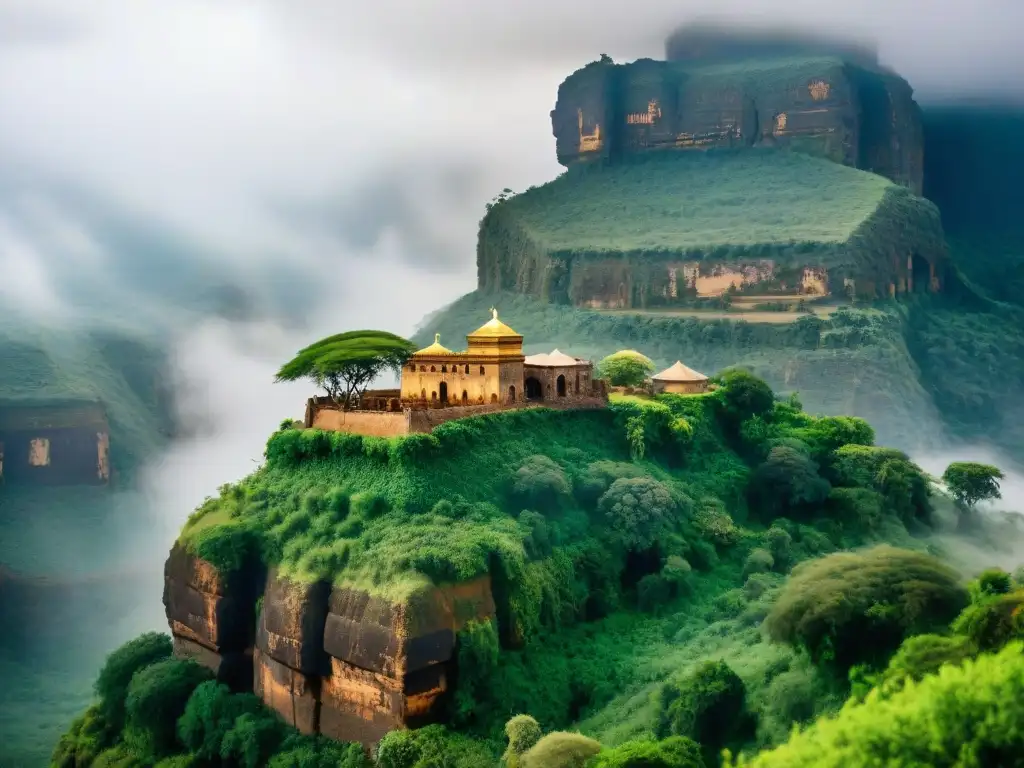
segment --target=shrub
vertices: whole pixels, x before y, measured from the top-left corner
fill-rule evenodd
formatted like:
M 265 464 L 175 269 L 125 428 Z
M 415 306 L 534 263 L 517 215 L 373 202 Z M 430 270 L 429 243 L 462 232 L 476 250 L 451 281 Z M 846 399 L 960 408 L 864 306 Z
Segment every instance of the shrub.
M 827 498 L 830 488 L 828 482 L 819 476 L 817 464 L 807 456 L 793 449 L 785 447 L 776 447 L 771 449 L 766 460 L 756 468 L 751 478 L 750 489 L 751 502 L 766 517 L 773 517 L 780 514 L 803 510 L 818 505 Z
M 640 740 L 628 741 L 613 749 L 604 749 L 587 765 L 591 768 L 705 768 L 705 764 L 698 744 L 687 737 L 673 736 L 660 741 Z
M 966 603 L 966 592 L 959 582 L 956 572 L 932 556 L 886 546 L 879 546 L 862 552 L 835 554 L 797 565 L 764 624 L 772 638 L 807 650 L 815 662 L 831 666 L 843 673 L 856 663 L 883 664 L 905 637 L 944 627 Z
M 508 745 L 501 759 L 501 764 L 507 768 L 518 768 L 521 756 L 530 749 L 540 740 L 542 733 L 540 726 L 533 717 L 524 714 L 514 716 L 506 722 L 504 730 L 508 740 Z
M 723 503 L 716 498 L 703 499 L 693 518 L 694 526 L 702 536 L 718 546 L 726 547 L 735 544 L 739 537 L 739 532 Z
M 1013 583 L 1010 574 L 998 568 L 992 568 L 984 571 L 968 585 L 972 601 L 979 601 L 989 597 L 1010 593 Z
M 51 757 L 51 768 L 74 768 L 91 765 L 101 752 L 108 747 L 116 734 L 111 728 L 98 704 L 91 707 L 73 722 L 66 733 L 62 734 Z
M 563 469 L 552 459 L 543 455 L 535 455 L 527 458 L 513 477 L 513 492 L 522 499 L 525 503 L 543 508 L 555 507 L 561 499 L 569 495 L 571 487 Z
M 576 480 L 574 492 L 581 505 L 587 508 L 595 508 L 602 495 L 606 492 L 614 481 L 623 478 L 632 478 L 641 477 L 645 474 L 642 469 L 630 463 L 601 460 L 589 464 L 584 472 Z
M 209 680 L 198 685 L 189 698 L 184 711 L 177 724 L 177 733 L 182 744 L 199 759 L 213 761 L 219 758 L 221 745 L 225 735 L 233 726 L 235 721 L 241 714 L 260 712 L 260 702 L 254 695 L 233 694 L 228 687 L 213 680 Z
M 792 558 L 792 546 L 793 542 L 792 537 L 785 529 L 774 525 L 768 529 L 765 535 L 765 540 L 766 546 L 772 557 L 776 567 L 783 568 L 787 566 Z
M 366 756 L 361 744 L 337 742 L 321 736 L 312 737 L 298 734 L 293 734 L 285 739 L 279 750 L 267 764 L 267 768 L 372 768 L 372 764 Z
M 193 661 L 170 658 L 158 661 L 140 670 L 134 675 L 129 686 L 125 707 L 127 727 L 137 732 L 150 755 L 158 757 L 174 752 L 177 744 L 176 723 L 185 711 L 189 698 L 198 686 L 212 677 L 212 672 Z
M 147 760 L 138 756 L 126 745 L 120 744 L 103 751 L 92 763 L 90 768 L 147 768 L 152 764 L 152 760 Z
M 646 380 L 654 371 L 655 367 L 652 361 L 641 353 L 631 350 L 622 350 L 607 356 L 598 363 L 596 373 L 597 377 L 607 379 L 612 386 L 622 386 L 637 387 L 643 385 Z
M 583 768 L 588 760 L 600 752 L 602 746 L 596 741 L 579 733 L 553 732 L 544 736 L 530 749 L 521 756 L 520 768 Z
M 113 731 L 118 731 L 123 727 L 125 716 L 125 705 L 131 681 L 136 672 L 156 662 L 169 658 L 172 653 L 171 637 L 163 633 L 149 632 L 127 642 L 108 656 L 98 676 L 95 686 L 95 690 L 99 698 L 98 709 L 103 718 Z
M 496 626 L 494 620 L 470 620 L 458 635 L 457 662 L 459 673 L 459 683 L 455 691 L 453 721 L 457 723 L 467 723 L 478 708 L 478 699 L 484 698 L 491 674 L 498 663 L 499 644 Z
M 659 736 L 677 735 L 693 739 L 701 744 L 705 761 L 713 763 L 713 756 L 730 743 L 747 735 L 750 722 L 745 710 L 745 687 L 742 681 L 724 661 L 704 663 L 681 681 L 664 683 L 659 692 Z
M 764 416 L 772 411 L 774 404 L 774 395 L 768 384 L 747 370 L 736 368 L 724 371 L 717 378 L 718 388 L 716 394 L 724 418 L 737 429 L 742 422 L 755 415 Z
M 928 675 L 936 673 L 945 664 L 957 665 L 976 654 L 972 644 L 967 638 L 954 636 L 950 637 L 932 634 L 925 634 L 907 638 L 894 655 L 880 677 L 880 682 L 887 686 L 901 683 L 907 680 L 919 681 Z
M 229 731 L 225 734 L 220 751 L 220 757 L 226 764 L 246 768 L 263 768 L 275 753 L 285 737 L 285 725 L 266 709 L 256 713 L 246 713 L 238 717 Z
M 831 489 L 828 499 L 829 516 L 843 525 L 854 531 L 869 532 L 877 529 L 882 520 L 885 500 L 878 492 L 868 488 L 853 488 L 842 487 Z
M 835 718 L 823 718 L 805 730 L 794 733 L 785 745 L 750 758 L 743 757 L 726 763 L 733 768 L 871 768 L 882 765 L 927 766 L 961 766 L 965 768 L 1019 765 L 1024 749 L 1024 679 L 1024 645 L 1015 642 L 995 655 L 985 655 L 956 667 L 948 667 L 886 698 L 871 694 L 864 703 L 847 705 Z
M 745 562 L 742 573 L 744 577 L 754 574 L 770 572 L 775 564 L 773 556 L 767 549 L 759 548 L 755 548 L 749 554 Z
M 379 743 L 376 762 L 377 768 L 414 768 L 422 752 L 417 736 L 414 732 L 406 730 L 395 730 L 386 733 Z
M 623 478 L 616 480 L 601 498 L 598 505 L 615 536 L 626 548 L 645 551 L 674 528 L 677 505 L 668 489 L 661 482 L 649 477 L 641 477 L 636 479 Z
M 956 633 L 966 636 L 978 650 L 989 651 L 998 649 L 1015 639 L 1024 639 L 1024 588 L 1013 592 L 982 597 L 967 607 L 956 619 L 952 627 Z

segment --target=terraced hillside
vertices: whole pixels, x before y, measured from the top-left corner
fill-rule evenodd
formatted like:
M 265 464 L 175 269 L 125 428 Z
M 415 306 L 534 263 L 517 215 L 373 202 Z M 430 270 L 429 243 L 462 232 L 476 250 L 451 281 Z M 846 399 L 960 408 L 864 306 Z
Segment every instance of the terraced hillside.
M 795 292 L 876 297 L 916 290 L 940 290 L 946 281 L 946 249 L 936 206 L 879 176 L 806 155 L 774 150 L 748 150 L 649 155 L 613 165 L 574 167 L 554 181 L 492 205 L 481 224 L 478 252 L 478 283 L 481 289 L 525 292 L 550 301 L 595 307 L 639 307 L 685 305 L 732 290 L 750 293 Z

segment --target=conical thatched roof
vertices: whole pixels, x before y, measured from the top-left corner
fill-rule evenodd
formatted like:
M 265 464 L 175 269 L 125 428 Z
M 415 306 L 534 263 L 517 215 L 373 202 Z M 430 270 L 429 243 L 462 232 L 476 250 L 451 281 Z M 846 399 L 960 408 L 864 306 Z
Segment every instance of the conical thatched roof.
M 665 382 L 695 382 L 706 381 L 708 377 L 686 366 L 677 360 L 672 366 L 652 377 L 653 380 Z

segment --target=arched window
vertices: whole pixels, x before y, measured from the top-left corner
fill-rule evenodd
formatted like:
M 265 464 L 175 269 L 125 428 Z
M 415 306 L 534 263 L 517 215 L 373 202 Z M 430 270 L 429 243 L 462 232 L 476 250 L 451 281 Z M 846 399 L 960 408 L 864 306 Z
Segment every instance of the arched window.
M 514 385 L 510 385 L 508 393 L 508 403 L 516 403 L 516 388 Z
M 498 401 L 498 397 L 497 393 L 492 393 L 491 396 L 491 403 L 497 403 Z
M 425 388 L 421 390 L 421 399 L 425 401 L 427 397 L 427 394 Z
M 556 389 L 558 397 L 565 397 L 567 393 L 566 388 L 566 379 L 564 375 L 559 375 L 556 381 Z
M 416 367 L 415 363 L 414 363 L 409 366 L 409 370 L 412 372 L 414 372 L 416 371 Z
M 462 404 L 464 405 L 468 404 L 468 392 L 465 390 L 462 391 L 461 400 Z
M 481 365 L 479 369 L 480 376 L 481 375 L 485 375 L 485 370 L 484 366 Z
M 470 372 L 470 367 L 467 363 L 465 366 L 464 372 L 467 376 Z
M 421 365 L 420 368 L 420 372 L 426 372 L 426 367 L 425 365 Z
M 431 399 L 432 401 L 436 401 L 437 397 L 437 393 L 436 391 L 432 391 L 431 394 Z
M 447 373 L 447 367 L 446 365 L 442 365 L 441 368 L 441 372 L 443 373 Z
M 433 366 L 433 364 L 430 368 L 430 372 L 436 372 L 436 366 Z

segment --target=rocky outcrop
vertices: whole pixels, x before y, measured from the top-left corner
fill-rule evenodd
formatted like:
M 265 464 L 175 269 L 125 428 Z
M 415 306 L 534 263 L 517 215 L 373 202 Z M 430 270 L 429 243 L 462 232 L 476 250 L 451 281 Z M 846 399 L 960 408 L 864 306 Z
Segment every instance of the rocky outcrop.
M 770 146 L 795 148 L 883 175 L 921 194 L 923 166 L 923 140 L 920 114 L 907 81 L 883 70 L 867 66 L 863 56 L 853 61 L 833 55 L 799 58 L 768 55 L 764 58 L 738 58 L 725 63 L 698 58 L 676 61 L 642 60 L 621 66 L 606 60 L 594 62 L 572 74 L 561 84 L 551 117 L 558 161 L 567 166 L 599 159 L 605 161 L 654 150 L 696 150 L 720 147 Z
M 489 576 L 461 584 L 441 586 L 424 585 L 401 599 L 386 599 L 352 586 L 297 582 L 271 568 L 262 581 L 262 598 L 253 587 L 256 571 L 226 574 L 176 544 L 166 564 L 164 601 L 177 655 L 196 659 L 239 690 L 252 690 L 287 722 L 304 733 L 320 733 L 339 740 L 375 743 L 388 731 L 434 721 L 443 716 L 445 699 L 453 679 L 458 633 L 468 621 L 490 619 L 496 614 Z

